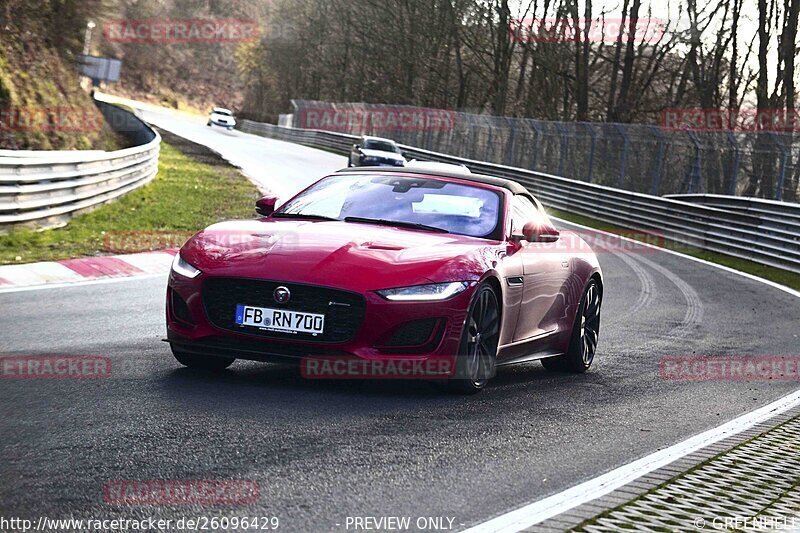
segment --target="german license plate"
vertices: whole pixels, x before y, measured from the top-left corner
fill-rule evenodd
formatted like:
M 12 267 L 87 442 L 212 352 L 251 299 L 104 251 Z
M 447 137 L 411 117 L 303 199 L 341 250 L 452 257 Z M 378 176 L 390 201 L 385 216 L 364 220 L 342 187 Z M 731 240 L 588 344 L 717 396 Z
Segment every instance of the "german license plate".
M 235 323 L 241 326 L 257 327 L 263 330 L 296 334 L 298 333 L 315 335 L 322 334 L 324 329 L 324 315 L 311 313 L 300 312 L 283 309 L 266 308 L 250 306 L 240 304 L 236 306 Z

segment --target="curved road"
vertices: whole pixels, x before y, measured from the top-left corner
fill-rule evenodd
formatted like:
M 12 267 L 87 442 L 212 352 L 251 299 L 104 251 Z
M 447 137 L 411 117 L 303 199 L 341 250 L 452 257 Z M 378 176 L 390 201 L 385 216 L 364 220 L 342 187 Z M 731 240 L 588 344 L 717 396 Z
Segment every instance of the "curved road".
M 3 355 L 98 355 L 112 358 L 112 377 L 98 380 L 0 380 L 0 517 L 144 517 L 177 518 L 195 515 L 278 516 L 285 531 L 344 531 L 347 516 L 440 516 L 454 518 L 453 529 L 461 529 L 569 487 L 752 410 L 797 389 L 795 382 L 684 382 L 663 380 L 657 371 L 660 357 L 672 355 L 800 355 L 797 325 L 800 320 L 800 298 L 749 279 L 667 253 L 636 246 L 624 252 L 614 246 L 598 252 L 607 279 L 597 366 L 582 376 L 551 374 L 536 363 L 501 369 L 486 391 L 474 397 L 450 396 L 423 382 L 306 382 L 288 367 L 239 361 L 220 377 L 201 376 L 178 365 L 161 339 L 165 334 L 163 318 L 164 279 L 149 279 L 1 294 L 0 351 Z M 205 128 L 204 123 L 149 111 L 144 116 L 153 123 L 217 149 L 264 186 L 285 194 L 342 165 L 344 157 L 240 133 Z M 109 505 L 103 501 L 103 484 L 118 479 L 232 479 L 255 480 L 261 489 L 257 503 L 204 509 L 192 505 L 150 506 Z

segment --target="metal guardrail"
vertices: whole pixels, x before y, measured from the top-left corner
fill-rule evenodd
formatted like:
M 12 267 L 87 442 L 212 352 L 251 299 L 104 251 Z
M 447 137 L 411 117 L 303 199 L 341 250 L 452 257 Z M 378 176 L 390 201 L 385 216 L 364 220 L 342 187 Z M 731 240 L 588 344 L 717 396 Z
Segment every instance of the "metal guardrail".
M 796 233 L 800 233 L 800 204 L 755 198 L 702 194 L 686 194 L 684 195 L 668 195 L 666 197 L 682 201 L 723 208 L 724 209 L 733 210 L 758 216 L 764 224 L 794 229 Z
M 519 182 L 528 188 L 545 206 L 563 211 L 590 217 L 625 228 L 652 231 L 668 240 L 800 273 L 800 231 L 793 223 L 782 225 L 775 222 L 787 217 L 784 212 L 795 213 L 793 204 L 755 200 L 751 209 L 733 208 L 731 204 L 706 205 L 705 203 L 650 195 L 594 184 L 553 175 L 458 157 L 401 145 L 402 152 L 409 158 L 465 165 L 473 172 L 509 178 Z M 302 130 L 243 120 L 237 126 L 243 131 L 275 139 L 308 145 L 341 153 L 347 152 L 356 140 L 356 136 L 318 130 Z M 747 202 L 747 198 L 738 198 L 730 201 Z
M 129 112 L 117 107 L 98 102 L 98 106 L 109 122 L 122 134 L 138 145 L 113 152 L 95 151 L 24 151 L 0 150 L 0 231 L 21 225 L 32 225 L 38 227 L 51 227 L 63 224 L 74 215 L 114 199 L 151 181 L 156 176 L 161 136 L 145 123 Z

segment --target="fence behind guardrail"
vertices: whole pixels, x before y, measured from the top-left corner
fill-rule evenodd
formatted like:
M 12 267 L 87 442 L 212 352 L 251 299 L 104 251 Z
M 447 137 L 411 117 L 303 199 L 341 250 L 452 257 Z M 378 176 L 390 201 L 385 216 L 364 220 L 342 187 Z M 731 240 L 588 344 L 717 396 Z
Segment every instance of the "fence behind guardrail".
M 587 122 L 564 122 L 492 116 L 410 106 L 294 100 L 293 126 L 355 135 L 366 134 L 388 137 L 405 144 L 452 155 L 574 178 L 587 182 L 656 195 L 687 193 L 709 193 L 752 196 L 791 201 L 800 201 L 800 134 L 773 132 L 706 132 L 676 131 L 652 125 Z

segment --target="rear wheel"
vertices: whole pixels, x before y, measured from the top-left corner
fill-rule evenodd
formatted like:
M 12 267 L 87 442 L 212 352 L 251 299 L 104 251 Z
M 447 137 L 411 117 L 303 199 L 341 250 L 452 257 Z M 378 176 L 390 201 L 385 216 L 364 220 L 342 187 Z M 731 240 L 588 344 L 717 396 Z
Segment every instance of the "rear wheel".
M 549 370 L 576 373 L 583 373 L 590 368 L 594 359 L 599 335 L 601 298 L 598 284 L 593 278 L 586 287 L 577 312 L 567 353 L 560 356 L 542 359 L 543 366 Z
M 500 315 L 498 299 L 493 289 L 485 283 L 478 288 L 470 304 L 463 332 L 458 355 L 456 359 L 456 379 L 452 379 L 449 384 L 453 391 L 466 394 L 474 394 L 483 389 L 495 372 L 495 368 L 500 328 Z
M 195 369 L 209 371 L 220 371 L 229 367 L 235 360 L 235 358 L 219 357 L 188 353 L 172 347 L 172 352 L 176 360 L 185 366 Z

